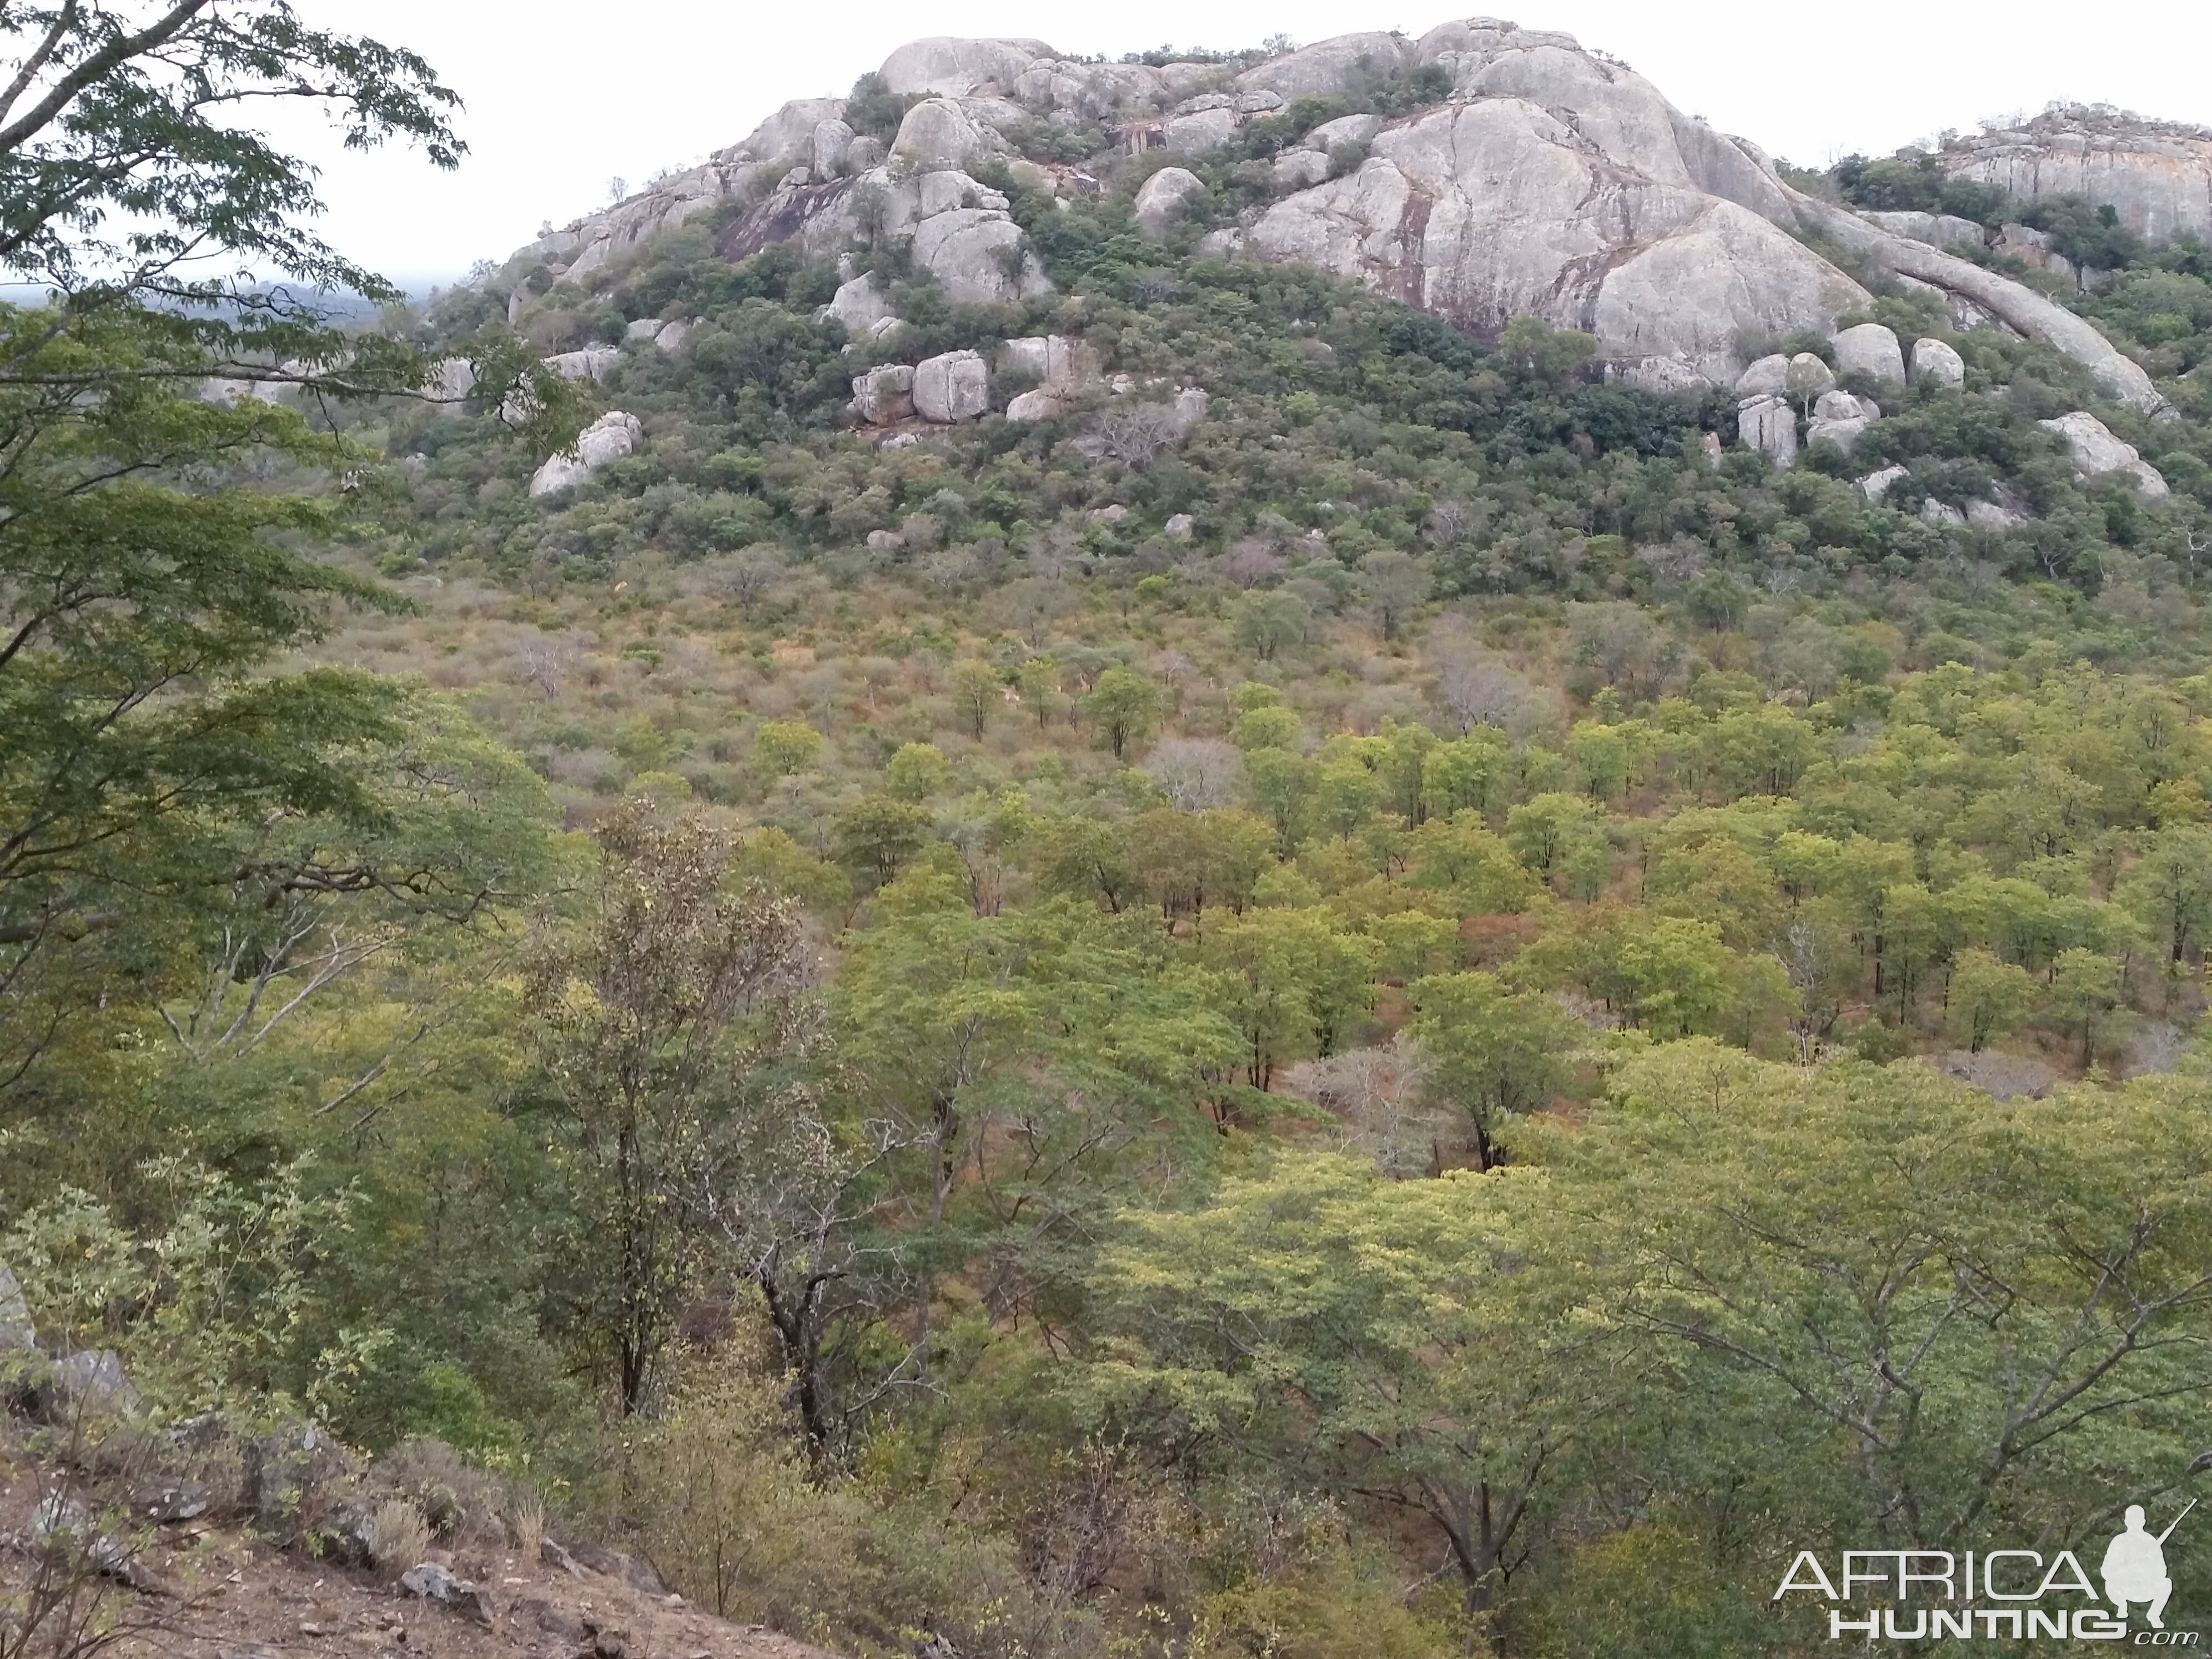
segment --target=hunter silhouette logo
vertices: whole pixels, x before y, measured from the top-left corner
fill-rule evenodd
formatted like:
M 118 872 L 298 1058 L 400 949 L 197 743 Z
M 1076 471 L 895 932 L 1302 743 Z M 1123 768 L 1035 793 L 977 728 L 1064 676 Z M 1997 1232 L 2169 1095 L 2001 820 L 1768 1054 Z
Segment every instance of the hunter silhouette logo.
M 2100 1570 L 2108 1600 L 2113 1604 L 2119 1620 L 2127 1620 L 2130 1602 L 2145 1602 L 2147 1621 L 2154 1630 L 2163 1630 L 2163 1613 L 2173 1587 L 2164 1562 L 2163 1544 L 2197 1502 L 2193 1499 L 2165 1530 L 2154 1536 L 2145 1532 L 2145 1511 L 2141 1505 L 2130 1505 L 2124 1512 L 2125 1530 L 2113 1538 L 2106 1550 Z

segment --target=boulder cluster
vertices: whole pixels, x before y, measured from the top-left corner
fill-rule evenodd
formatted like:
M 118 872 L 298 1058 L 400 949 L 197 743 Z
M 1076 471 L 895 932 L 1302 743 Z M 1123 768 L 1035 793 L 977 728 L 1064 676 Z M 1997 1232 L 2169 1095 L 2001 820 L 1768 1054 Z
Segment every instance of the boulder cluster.
M 623 411 L 611 411 L 586 427 L 579 435 L 574 452 L 552 455 L 538 469 L 528 485 L 529 496 L 535 498 L 568 489 L 612 462 L 638 453 L 643 447 L 644 428 L 636 416 Z
M 234 1524 L 317 1566 L 380 1567 L 396 1576 L 401 1593 L 489 1627 L 501 1625 L 503 1613 L 492 1589 L 417 1552 L 438 1535 L 494 1518 L 496 1485 L 435 1441 L 417 1441 L 394 1455 L 400 1462 L 366 1463 L 322 1425 L 296 1419 L 246 1425 L 219 1412 L 170 1419 L 131 1382 L 117 1352 L 43 1344 L 18 1279 L 0 1262 L 0 1434 L 37 1449 L 7 1418 L 54 1433 L 78 1474 L 58 1480 L 33 1512 L 28 1538 L 0 1538 L 0 1546 L 65 1541 L 94 1573 L 170 1599 L 181 1591 L 150 1563 L 153 1528 L 191 1525 L 195 1540 L 209 1523 Z M 619 1581 L 641 1595 L 665 1601 L 670 1591 L 648 1563 L 619 1551 L 539 1540 L 541 1563 L 579 1581 Z M 403 1538 L 383 1523 L 396 1499 L 427 1529 Z M 93 1483 L 114 1480 L 113 1502 Z
M 621 348 L 608 344 L 594 344 L 547 357 L 547 365 L 570 380 L 601 382 L 623 357 Z M 640 319 L 627 325 L 624 343 L 650 344 L 672 356 L 679 350 L 695 324 L 690 319 L 668 321 L 654 319 Z
M 1897 388 L 1924 380 L 1954 388 L 1964 386 L 1966 365 L 1954 348 L 1932 337 L 1917 339 L 1907 355 L 1893 330 L 1869 322 L 1838 331 L 1828 358 L 1812 352 L 1767 355 L 1753 362 L 1736 380 L 1738 438 L 1778 468 L 1790 468 L 1803 447 L 1825 441 L 1850 453 L 1883 411 L 1875 398 L 1844 387 L 1841 381 Z M 2091 413 L 2076 411 L 2039 423 L 2064 442 L 2080 480 L 2116 474 L 2145 502 L 2167 495 L 2170 489 L 2159 471 Z M 2027 521 L 2026 506 L 2001 488 L 2002 501 L 1972 500 L 1959 507 L 1929 497 L 1923 500 L 1919 515 L 1931 524 L 2002 531 Z M 1854 488 L 1869 502 L 1881 503 L 1909 470 L 1892 465 L 1858 478 Z
M 853 380 L 854 410 L 865 423 L 888 427 L 917 416 L 932 422 L 948 425 L 981 417 L 990 407 L 990 375 L 983 358 L 974 350 L 963 349 L 933 356 L 915 365 L 885 364 L 871 368 Z
M 990 303 L 1051 293 L 1052 286 L 1010 213 L 1008 198 L 970 175 L 968 167 L 994 161 L 1015 162 L 1034 179 L 1039 171 L 1016 155 L 1000 130 L 1026 113 L 1008 100 L 929 97 L 908 109 L 885 154 L 870 142 L 854 139 L 835 169 L 805 165 L 789 168 L 726 229 L 717 246 L 723 256 L 738 260 L 775 242 L 795 240 L 812 255 L 833 258 L 854 247 L 905 249 L 917 267 L 935 276 L 955 303 Z M 746 144 L 760 148 L 769 143 L 758 132 Z
M 1739 437 L 1746 446 L 1765 454 L 1778 468 L 1792 466 L 1800 448 L 1800 412 L 1803 412 L 1802 443 L 1831 442 L 1849 453 L 1882 411 L 1875 398 L 1842 388 L 1838 382 L 1846 378 L 1903 391 L 1910 381 L 1927 380 L 1956 388 L 1965 382 L 1965 364 L 1956 350 L 1943 341 L 1926 337 L 1913 343 L 1909 365 L 1898 336 L 1884 325 L 1868 323 L 1839 331 L 1832 341 L 1831 360 L 1812 352 L 1768 355 L 1753 362 L 1736 380 Z
M 853 377 L 851 413 L 861 424 L 893 428 L 916 418 L 934 425 L 952 425 L 981 417 L 993 408 L 993 365 L 974 349 L 961 349 L 935 355 L 912 364 L 884 363 L 869 368 Z M 1054 334 L 1007 339 L 995 353 L 999 371 L 1035 383 L 1006 401 L 1005 418 L 1019 423 L 1054 419 L 1070 412 L 1090 392 L 1121 397 L 1139 389 L 1130 375 L 1103 376 L 1097 353 L 1078 337 Z M 1205 417 L 1211 398 L 1200 387 L 1174 387 L 1161 405 L 1177 438 Z

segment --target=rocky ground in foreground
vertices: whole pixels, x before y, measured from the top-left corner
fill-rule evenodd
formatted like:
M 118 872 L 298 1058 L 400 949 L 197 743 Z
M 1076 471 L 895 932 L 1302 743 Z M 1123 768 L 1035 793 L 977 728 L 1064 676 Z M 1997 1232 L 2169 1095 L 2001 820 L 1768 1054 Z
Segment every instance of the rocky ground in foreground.
M 284 1659 L 343 1655 L 387 1659 L 830 1659 L 830 1655 L 758 1626 L 735 1626 L 667 1592 L 642 1564 L 613 1552 L 580 1551 L 599 1565 L 588 1567 L 556 1543 L 531 1560 L 513 1548 L 432 1549 L 410 1581 L 434 1592 L 428 1596 L 370 1571 L 301 1557 L 246 1530 L 200 1517 L 154 1527 L 132 1540 L 133 1557 L 112 1573 L 86 1575 L 79 1601 L 97 1601 L 90 1626 L 113 1633 L 106 1643 L 60 1646 L 58 1654 L 111 1653 L 121 1659 Z M 0 1450 L 0 1644 L 7 1644 L 9 1598 L 27 1595 L 41 1566 L 40 1506 L 59 1477 L 55 1467 L 16 1451 Z M 454 1581 L 481 1594 L 453 1595 Z

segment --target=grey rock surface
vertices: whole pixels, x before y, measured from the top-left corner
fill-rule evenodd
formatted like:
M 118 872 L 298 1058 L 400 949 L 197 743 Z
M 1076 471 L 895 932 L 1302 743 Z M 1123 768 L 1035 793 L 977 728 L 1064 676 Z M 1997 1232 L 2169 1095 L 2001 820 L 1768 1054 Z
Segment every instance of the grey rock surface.
M 247 1443 L 243 1462 L 243 1496 L 259 1528 L 276 1536 L 293 1536 L 337 1495 L 350 1489 L 357 1474 L 350 1455 L 330 1431 L 313 1425 L 295 1421 Z
M 963 97 L 987 85 L 1012 86 L 1038 60 L 1056 58 L 1057 53 L 1042 41 L 1024 38 L 963 39 L 952 37 L 930 37 L 909 42 L 892 51 L 878 71 L 886 90 L 894 94 Z
M 9 1350 L 36 1350 L 38 1346 L 36 1331 L 27 1300 L 15 1275 L 4 1264 L 0 1264 L 0 1354 Z
M 913 399 L 915 413 L 933 423 L 950 424 L 981 416 L 989 409 L 989 375 L 984 360 L 973 350 L 957 350 L 927 358 L 914 368 Z
M 1836 372 L 1839 377 L 1857 372 L 1900 387 L 1905 384 L 1906 375 L 1902 348 L 1896 334 L 1884 325 L 1869 322 L 1840 331 L 1834 336 L 1832 346 Z
M 1747 366 L 1735 383 L 1734 390 L 1740 398 L 1753 398 L 1783 395 L 1788 388 L 1788 374 L 1790 359 L 1784 354 L 1775 353 L 1761 356 Z
M 1869 211 L 1863 216 L 1890 234 L 1941 247 L 1963 243 L 1980 246 L 1985 240 L 1984 228 L 1978 222 L 1955 216 L 1921 211 Z
M 1374 113 L 1355 113 L 1326 122 L 1316 127 L 1307 137 L 1306 144 L 1326 153 L 1339 147 L 1364 145 L 1370 143 L 1384 124 L 1383 118 Z
M 1846 453 L 1851 453 L 1870 422 L 1865 417 L 1855 416 L 1816 416 L 1808 422 L 1805 441 L 1807 447 L 1824 441 L 1834 444 Z
M 112 1349 L 75 1351 L 52 1362 L 47 1382 L 64 1417 L 97 1417 L 134 1412 L 143 1401 L 138 1390 L 129 1380 L 118 1354 Z
M 1365 79 L 1386 76 L 1415 65 L 1418 48 L 1402 35 L 1370 31 L 1331 38 L 1268 60 L 1237 76 L 1235 84 L 1241 91 L 1271 91 L 1286 99 L 1342 93 Z
M 1812 413 L 1814 419 L 1872 421 L 1879 419 L 1881 414 L 1880 405 L 1873 399 L 1843 391 L 1832 390 L 1821 394 L 1815 401 Z
M 1241 123 L 1235 110 L 1224 107 L 1199 111 L 1176 116 L 1167 123 L 1164 131 L 1165 144 L 1170 150 L 1187 154 L 1195 154 L 1218 148 L 1234 137 Z
M 915 368 L 905 365 L 880 365 L 854 378 L 852 382 L 854 404 L 862 419 L 872 425 L 890 424 L 909 417 L 914 414 L 913 392 L 915 377 Z
M 1586 123 L 1562 106 L 1517 94 L 1451 104 L 1380 130 L 1359 169 L 1278 202 L 1249 230 L 1247 246 L 1261 258 L 1304 261 L 1368 283 L 1482 337 L 1496 337 L 1513 316 L 1529 314 L 1595 334 L 1609 358 L 1679 358 L 1713 381 L 1732 384 L 1744 368 L 1735 341 L 1746 332 L 1832 331 L 1838 312 L 1868 302 L 1863 289 L 1756 213 L 1698 189 L 1674 154 L 1644 170 L 1607 154 L 1605 142 L 1624 143 L 1617 100 L 1601 100 Z M 1588 88 L 1574 86 L 1533 88 L 1540 96 Z M 1566 56 L 1547 47 L 1534 57 Z
M 1914 341 L 1908 372 L 1915 383 L 1925 379 L 1941 386 L 1962 386 L 1966 368 L 1959 351 L 1943 341 L 1927 337 Z
M 1760 397 L 1747 403 L 1739 410 L 1738 424 L 1739 438 L 1746 446 L 1764 454 L 1773 465 L 1785 469 L 1793 465 L 1799 447 L 1796 414 L 1789 404 L 1778 397 Z
M 813 130 L 809 153 L 810 171 L 816 178 L 835 178 L 847 170 L 855 133 L 841 118 L 819 122 Z
M 1206 189 L 1202 180 L 1184 167 L 1167 167 L 1152 174 L 1139 189 L 1135 198 L 1134 211 L 1140 227 L 1149 234 L 1159 236 L 1186 203 L 1203 196 Z
M 2063 439 L 2077 471 L 2086 477 L 2116 472 L 2127 477 L 2133 493 L 2144 501 L 2160 500 L 2170 494 L 2169 485 L 2156 468 L 2142 459 L 2136 447 L 2122 441 L 2091 413 L 2076 411 L 2038 423 Z
M 643 447 L 643 424 L 634 416 L 623 411 L 610 411 L 580 432 L 574 453 L 550 456 L 534 474 L 527 489 L 533 499 L 571 487 L 611 463 L 635 453 Z
M 212 1506 L 213 1495 L 210 1488 L 199 1481 L 182 1477 L 160 1477 L 140 1484 L 131 1493 L 130 1507 L 133 1518 L 150 1524 L 167 1525 L 198 1518 Z
M 622 359 L 618 348 L 600 345 L 555 355 L 546 359 L 547 364 L 565 379 L 580 381 L 585 380 L 601 381 Z
M 2107 110 L 2060 109 L 2033 119 L 2023 128 L 1983 133 L 1940 154 L 1938 161 L 1951 175 L 1984 182 L 2023 202 L 2063 193 L 2083 196 L 2094 204 L 2112 206 L 2123 224 L 2156 242 L 2183 235 L 2212 236 L 2212 135 L 2161 124 L 2129 121 Z
M 1080 338 L 1073 336 L 1048 335 L 1008 339 L 1001 349 L 1001 361 L 1007 368 L 1034 374 L 1042 383 L 1065 383 L 1096 372 L 1095 355 L 1088 350 Z
M 912 245 L 914 262 L 936 276 L 948 300 L 957 304 L 994 303 L 1053 290 L 1036 256 L 1025 251 L 1024 233 L 1004 212 L 984 209 L 957 209 L 924 218 L 916 228 Z
M 457 1611 L 489 1627 L 497 1624 L 497 1612 L 489 1592 L 474 1583 L 457 1577 L 448 1569 L 434 1562 L 424 1562 L 402 1573 L 399 1586 L 410 1594 Z
M 1785 376 L 1785 392 L 1791 400 L 1801 406 L 1812 404 L 1835 388 L 1836 376 L 1825 360 L 1814 352 L 1800 352 L 1789 358 Z
M 947 97 L 925 99 L 908 111 L 890 146 L 890 155 L 923 170 L 963 168 L 969 161 L 986 157 L 1000 148 L 996 140 L 959 102 Z
M 1870 502 L 1880 503 L 1893 485 L 1908 475 L 1908 469 L 1901 465 L 1890 465 L 1858 479 L 1853 487 L 1859 495 Z

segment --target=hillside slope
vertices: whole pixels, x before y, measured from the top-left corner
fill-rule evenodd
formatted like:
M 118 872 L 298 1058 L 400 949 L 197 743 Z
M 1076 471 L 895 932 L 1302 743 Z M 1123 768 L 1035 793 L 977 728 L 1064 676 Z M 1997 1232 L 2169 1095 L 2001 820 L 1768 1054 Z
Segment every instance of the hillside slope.
M 93 876 L 67 860 L 0 920 L 45 952 L 0 1100 L 0 1257 L 22 1280 L 15 1345 L 76 1376 L 112 1348 L 178 1431 L 228 1409 L 246 1437 L 365 1449 L 377 1504 L 229 1508 L 350 1555 L 388 1498 L 392 1565 L 424 1528 L 496 1599 L 531 1519 L 643 1556 L 684 1596 L 868 1659 L 1799 1659 L 1827 1641 L 1826 1599 L 1774 1590 L 1802 1551 L 2100 1549 L 2136 1503 L 2164 1522 L 2201 1488 L 2212 1261 L 2212 248 L 2139 235 L 2083 198 L 2014 201 L 1924 156 L 1793 169 L 1684 121 L 1631 71 L 1562 38 L 1480 21 L 1285 51 L 1078 64 L 1032 40 L 913 42 L 841 98 L 797 102 L 737 148 L 381 326 L 437 364 L 430 393 L 262 408 L 236 380 L 153 396 L 157 436 L 194 420 L 235 446 L 90 544 L 64 454 L 39 550 L 121 550 L 212 503 L 243 515 L 182 611 L 253 630 L 220 698 L 165 672 L 129 719 L 192 784 L 246 750 L 242 805 L 123 827 Z M 43 764 L 82 776 L 72 722 L 121 665 L 106 588 L 76 585 L 72 628 L 38 645 Z M 2174 1551 L 2175 1609 L 2212 1605 L 2205 1555 Z M 23 818 L 52 792 L 21 767 Z
M 88 1490 L 55 1465 L 0 1444 L 0 1607 L 19 1612 L 40 1603 L 27 1590 L 42 1571 L 76 1604 L 56 1608 L 39 1638 L 61 1642 L 69 1626 L 107 1638 L 58 1652 L 106 1652 L 137 1659 L 301 1659 L 312 1655 L 438 1656 L 442 1659 L 834 1659 L 834 1656 L 757 1626 L 732 1626 L 668 1593 L 641 1589 L 617 1573 L 521 1558 L 506 1540 L 476 1538 L 455 1549 L 431 1549 L 423 1559 L 485 1589 L 484 1601 L 434 1602 L 364 1568 L 315 1560 L 214 1516 L 144 1526 L 131 1534 L 129 1571 L 75 1577 L 70 1564 L 52 1565 L 74 1547 L 65 1538 L 52 1554 L 29 1543 L 40 1533 L 33 1515 L 46 1492 Z M 33 1634 L 0 1627 L 11 1642 Z

